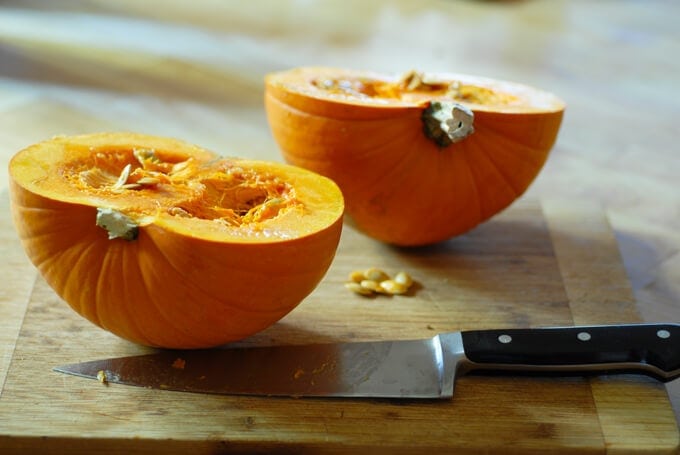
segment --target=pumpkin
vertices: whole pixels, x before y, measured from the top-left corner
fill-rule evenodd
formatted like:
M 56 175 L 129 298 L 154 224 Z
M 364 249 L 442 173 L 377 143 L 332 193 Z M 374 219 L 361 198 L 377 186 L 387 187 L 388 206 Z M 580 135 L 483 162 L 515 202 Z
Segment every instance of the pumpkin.
M 70 137 L 60 136 L 31 146 L 15 154 L 9 165 L 12 216 L 24 249 L 47 282 L 79 315 L 120 337 L 144 345 L 168 348 L 204 348 L 242 339 L 275 323 L 297 306 L 317 286 L 331 264 L 339 242 L 344 206 L 341 192 L 334 182 L 310 171 L 281 163 L 220 157 L 204 149 L 178 140 L 128 133 L 100 133 Z
M 272 134 L 287 162 L 309 169 L 333 179 L 343 191 L 347 214 L 356 227 L 376 239 L 396 245 L 411 246 L 432 244 L 466 232 L 501 211 L 523 194 L 542 168 L 556 140 L 565 107 L 564 103 L 553 94 L 520 84 L 461 74 L 423 74 L 412 71 L 400 77 L 364 71 L 319 67 L 304 67 L 268 74 L 265 79 L 265 107 Z

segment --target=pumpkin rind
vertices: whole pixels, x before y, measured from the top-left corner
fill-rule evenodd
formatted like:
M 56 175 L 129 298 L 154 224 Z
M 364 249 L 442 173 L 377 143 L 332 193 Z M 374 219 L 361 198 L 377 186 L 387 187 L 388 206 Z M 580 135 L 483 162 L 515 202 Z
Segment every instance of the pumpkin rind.
M 413 92 L 412 96 L 383 97 L 371 94 L 375 88 L 399 83 L 397 79 L 381 74 L 333 68 L 309 67 L 269 74 L 265 80 L 265 103 L 269 125 L 286 161 L 330 177 L 338 184 L 344 194 L 347 213 L 357 227 L 365 233 L 384 242 L 405 246 L 432 244 L 466 232 L 501 211 L 523 194 L 542 168 L 556 140 L 564 110 L 564 103 L 552 94 L 522 85 L 473 76 L 454 74 L 433 74 L 432 79 L 459 84 L 468 90 L 460 99 L 453 99 L 440 90 Z M 474 133 L 444 148 L 424 133 L 422 116 L 435 100 L 454 101 L 474 112 Z M 367 95 L 323 90 L 323 80 L 365 82 Z M 475 87 L 481 95 L 475 99 Z
M 169 348 L 204 348 L 242 339 L 271 325 L 287 314 L 313 291 L 328 269 L 336 251 L 342 227 L 343 199 L 338 187 L 328 178 L 285 164 L 233 159 L 224 161 L 259 175 L 272 175 L 294 188 L 298 207 L 251 225 L 233 228 L 216 221 L 186 218 L 161 211 L 151 212 L 144 204 L 165 203 L 160 194 L 164 188 L 131 195 L 86 191 L 66 183 L 63 164 L 78 155 L 86 157 L 89 151 L 138 147 L 166 150 L 180 157 L 192 157 L 208 168 L 223 161 L 210 152 L 179 141 L 129 133 L 101 134 L 55 138 L 20 151 L 10 163 L 10 184 L 13 219 L 26 253 L 58 295 L 83 317 L 125 339 L 145 345 Z M 139 231 L 134 239 L 109 238 L 105 229 L 96 225 L 97 211 L 101 206 L 119 210 L 136 221 Z

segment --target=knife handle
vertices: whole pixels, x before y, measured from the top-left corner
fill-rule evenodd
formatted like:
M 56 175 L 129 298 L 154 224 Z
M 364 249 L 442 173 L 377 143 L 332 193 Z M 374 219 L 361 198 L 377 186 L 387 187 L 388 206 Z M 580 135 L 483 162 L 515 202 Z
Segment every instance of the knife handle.
M 528 370 L 540 372 L 545 371 L 565 371 L 607 373 L 644 373 L 665 382 L 670 381 L 680 376 L 680 324 L 630 324 L 625 325 L 560 327 L 528 329 L 483 330 L 462 332 L 463 345 L 470 369 Z

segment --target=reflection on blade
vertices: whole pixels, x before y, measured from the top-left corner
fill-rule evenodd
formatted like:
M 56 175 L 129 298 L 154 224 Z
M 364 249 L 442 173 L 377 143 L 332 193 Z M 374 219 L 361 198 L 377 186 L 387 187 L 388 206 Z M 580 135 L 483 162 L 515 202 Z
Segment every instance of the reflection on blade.
M 453 394 L 453 381 L 458 355 L 459 334 L 447 334 L 424 340 L 389 341 L 296 346 L 283 346 L 186 351 L 160 351 L 154 354 L 110 359 L 62 366 L 54 369 L 61 372 L 92 378 L 103 372 L 108 382 L 153 388 L 191 392 L 277 396 L 364 397 L 447 398 Z

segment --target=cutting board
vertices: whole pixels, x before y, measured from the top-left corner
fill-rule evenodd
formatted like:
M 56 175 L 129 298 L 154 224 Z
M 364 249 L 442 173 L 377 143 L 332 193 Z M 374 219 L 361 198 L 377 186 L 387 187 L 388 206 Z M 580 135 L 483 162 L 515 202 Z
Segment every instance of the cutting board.
M 3 257 L 0 350 L 0 450 L 82 453 L 137 452 L 148 453 L 210 453 L 226 451 L 314 453 L 448 453 L 676 453 L 679 445 L 678 428 L 663 385 L 636 375 L 589 378 L 574 377 L 468 376 L 458 379 L 453 401 L 400 401 L 361 399 L 304 399 L 225 396 L 183 393 L 113 385 L 52 372 L 55 365 L 152 351 L 119 339 L 83 320 L 58 299 L 25 258 L 10 224 L 6 194 L 2 195 L 1 251 Z M 335 262 L 316 291 L 282 321 L 240 344 L 244 345 L 419 338 L 448 330 L 628 322 L 639 321 L 615 239 L 598 207 L 551 202 L 521 201 L 470 233 L 435 246 L 407 249 L 390 247 L 367 238 L 346 224 Z M 343 285 L 350 271 L 374 266 L 391 273 L 409 271 L 417 282 L 410 295 L 367 298 L 350 293 Z

